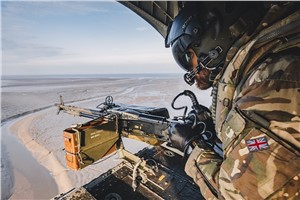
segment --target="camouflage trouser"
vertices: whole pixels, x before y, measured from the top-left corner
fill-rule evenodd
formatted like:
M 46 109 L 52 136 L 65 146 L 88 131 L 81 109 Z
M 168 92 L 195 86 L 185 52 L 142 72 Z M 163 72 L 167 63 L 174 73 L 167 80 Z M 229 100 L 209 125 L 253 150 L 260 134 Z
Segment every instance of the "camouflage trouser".
M 217 199 L 218 192 L 217 187 L 216 180 L 218 169 L 219 171 L 220 163 L 222 162 L 222 158 L 212 150 L 205 148 L 207 149 L 196 147 L 193 151 L 188 160 L 185 166 L 185 172 L 194 179 L 195 183 L 199 186 L 202 194 L 206 199 Z

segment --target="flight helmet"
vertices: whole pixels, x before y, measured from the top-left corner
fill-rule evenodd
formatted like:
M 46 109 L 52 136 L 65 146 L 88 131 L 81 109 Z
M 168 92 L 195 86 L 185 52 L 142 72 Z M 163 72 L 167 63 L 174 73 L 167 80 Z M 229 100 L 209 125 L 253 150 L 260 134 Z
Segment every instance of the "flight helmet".
M 175 60 L 181 68 L 188 72 L 192 72 L 192 74 L 185 74 L 185 80 L 192 86 L 193 82 L 194 75 L 204 68 L 214 71 L 219 70 L 224 62 L 227 52 L 233 43 L 238 37 L 255 24 L 254 21 L 258 19 L 259 9 L 254 12 L 250 12 L 262 6 L 260 2 L 188 2 L 169 25 L 167 35 L 165 39 L 165 44 L 167 48 L 172 46 L 172 53 Z M 190 48 L 197 54 L 198 60 L 198 66 L 196 70 L 191 71 L 190 54 L 187 50 Z

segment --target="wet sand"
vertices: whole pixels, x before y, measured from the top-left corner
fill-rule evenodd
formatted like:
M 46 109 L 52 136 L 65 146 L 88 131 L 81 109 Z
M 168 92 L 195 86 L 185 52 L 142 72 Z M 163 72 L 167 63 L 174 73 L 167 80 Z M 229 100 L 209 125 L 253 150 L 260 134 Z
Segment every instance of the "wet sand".
M 70 116 L 66 114 L 56 115 L 57 109 L 53 105 L 58 102 L 59 95 L 62 95 L 66 103 L 73 102 L 72 105 L 89 108 L 94 108 L 103 101 L 107 95 L 112 95 L 115 101 L 120 103 L 160 107 L 167 107 L 171 116 L 177 115 L 178 111 L 172 110 L 170 104 L 172 100 L 177 94 L 185 89 L 197 91 L 197 89 L 187 86 L 179 76 L 172 77 L 148 78 L 83 78 L 29 79 L 24 78 L 2 80 L 2 122 L 1 126 L 2 134 L 1 142 L 2 146 L 2 158 L 1 173 L 2 186 L 1 199 L 5 199 L 9 197 L 12 199 L 48 199 L 60 193 L 66 192 L 73 188 L 84 184 L 95 178 L 120 162 L 116 155 L 102 162 L 89 166 L 82 170 L 76 172 L 67 169 L 64 158 L 62 135 L 63 130 L 73 124 L 86 122 L 88 119 Z M 133 152 L 135 152 L 147 146 L 147 144 L 131 140 L 124 139 L 125 148 Z M 198 94 L 199 102 L 205 105 L 209 105 L 209 91 Z
M 32 155 L 30 151 L 23 144 L 19 142 L 18 138 L 14 135 L 9 133 L 9 127 L 14 122 L 6 124 L 2 128 L 2 139 L 6 143 L 2 143 L 3 147 L 8 154 L 10 164 L 4 162 L 4 165 L 13 166 L 11 174 L 11 181 L 13 188 L 5 188 L 6 191 L 10 191 L 11 199 L 35 199 L 52 198 L 53 194 L 58 192 L 57 184 L 49 173 L 49 171 L 40 164 Z M 24 128 L 23 126 L 19 128 Z M 39 150 L 38 148 L 35 150 Z M 4 192 L 4 190 L 1 191 Z

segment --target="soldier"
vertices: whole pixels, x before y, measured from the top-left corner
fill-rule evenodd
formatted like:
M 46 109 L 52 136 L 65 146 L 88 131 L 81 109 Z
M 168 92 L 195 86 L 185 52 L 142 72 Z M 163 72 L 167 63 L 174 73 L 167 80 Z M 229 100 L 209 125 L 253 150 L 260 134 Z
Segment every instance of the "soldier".
M 196 129 L 178 124 L 171 127 L 169 132 L 172 145 L 180 150 L 184 150 L 191 146 L 191 140 L 195 144 L 188 158 L 185 168 L 186 173 L 199 185 L 202 195 L 207 199 L 275 199 L 279 198 L 300 199 L 300 111 L 299 107 L 300 91 L 300 15 L 298 2 L 202 2 L 194 3 L 188 2 L 169 26 L 166 41 L 166 47 L 172 47 L 173 56 L 180 67 L 187 71 L 184 77 L 186 82 L 191 85 L 196 81 L 197 87 L 203 90 L 212 87 L 212 97 L 211 114 L 215 127 L 210 127 L 211 131 L 215 131 L 222 144 L 223 155 L 220 155 L 206 143 L 201 143 L 193 140 L 198 133 Z

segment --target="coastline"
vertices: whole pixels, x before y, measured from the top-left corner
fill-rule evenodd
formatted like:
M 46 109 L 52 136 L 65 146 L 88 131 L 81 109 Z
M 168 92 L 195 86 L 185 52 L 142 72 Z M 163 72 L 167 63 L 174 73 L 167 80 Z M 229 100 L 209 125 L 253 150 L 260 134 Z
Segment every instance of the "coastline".
M 25 147 L 31 152 L 33 156 L 41 165 L 47 169 L 52 176 L 56 183 L 58 187 L 58 192 L 61 193 L 72 189 L 72 184 L 70 179 L 67 174 L 64 166 L 62 166 L 55 156 L 54 153 L 45 148 L 44 146 L 38 143 L 34 140 L 29 132 L 29 128 L 31 124 L 34 119 L 39 117 L 39 113 L 35 113 L 28 116 L 24 117 L 12 124 L 11 128 L 11 133 L 16 135 Z
M 1 126 L 1 147 L 2 151 L 1 156 L 1 176 L 2 184 L 1 199 L 44 199 L 53 196 L 53 194 L 58 192 L 58 186 L 53 178 L 47 169 L 42 165 L 38 161 L 32 154 L 30 150 L 20 139 L 15 133 L 11 132 L 11 128 L 16 124 L 21 124 L 18 122 L 24 119 L 10 121 Z M 22 133 L 22 137 L 29 139 L 27 134 Z M 42 149 L 38 148 L 35 150 L 39 151 Z M 23 124 L 20 128 L 24 128 Z

